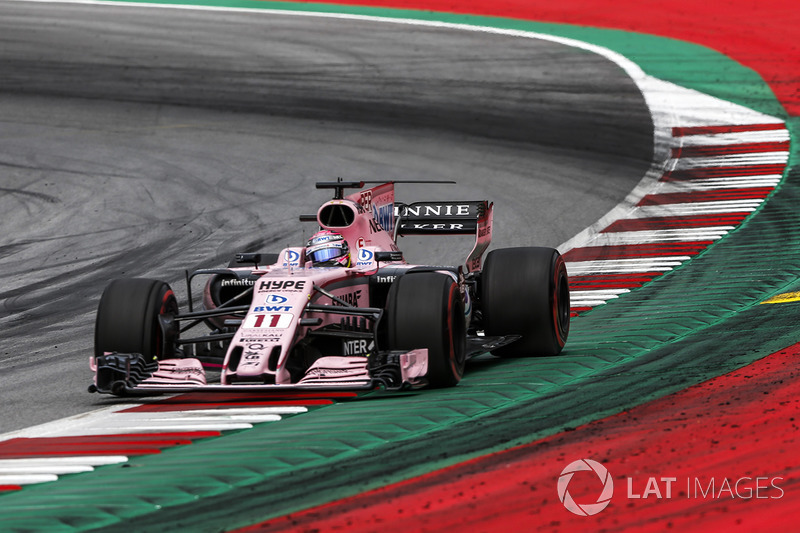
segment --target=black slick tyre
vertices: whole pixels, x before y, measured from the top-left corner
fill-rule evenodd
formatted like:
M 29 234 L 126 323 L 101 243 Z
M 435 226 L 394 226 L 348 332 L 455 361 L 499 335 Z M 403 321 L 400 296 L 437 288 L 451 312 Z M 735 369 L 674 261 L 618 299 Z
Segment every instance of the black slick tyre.
M 393 283 L 387 298 L 388 338 L 390 350 L 428 349 L 428 379 L 430 387 L 450 387 L 458 384 L 463 374 L 466 358 L 466 330 L 463 301 L 458 284 L 448 275 L 431 272 L 405 274 Z
M 481 277 L 481 299 L 485 334 L 489 336 L 520 335 L 523 337 L 491 353 L 501 356 L 553 356 L 561 352 L 568 337 L 570 318 L 570 302 L 567 272 L 563 258 L 556 249 L 542 247 L 496 249 L 487 255 Z
M 174 355 L 174 348 L 164 334 L 160 321 L 160 315 L 177 314 L 178 310 L 177 301 L 169 285 L 161 281 L 137 278 L 116 279 L 107 286 L 100 300 L 97 312 L 95 331 L 95 356 L 101 356 L 107 352 L 130 353 L 140 353 L 147 359 L 168 357 Z M 177 332 L 170 332 L 169 337 L 173 334 L 177 337 Z

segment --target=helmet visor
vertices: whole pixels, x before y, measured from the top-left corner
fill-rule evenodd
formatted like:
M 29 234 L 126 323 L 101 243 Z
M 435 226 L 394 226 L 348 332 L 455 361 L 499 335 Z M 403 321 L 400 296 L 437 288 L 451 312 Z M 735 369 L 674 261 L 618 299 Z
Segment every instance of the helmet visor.
M 335 259 L 344 255 L 344 252 L 341 246 L 333 244 L 326 247 L 311 251 L 307 253 L 307 259 L 314 263 L 323 263 Z

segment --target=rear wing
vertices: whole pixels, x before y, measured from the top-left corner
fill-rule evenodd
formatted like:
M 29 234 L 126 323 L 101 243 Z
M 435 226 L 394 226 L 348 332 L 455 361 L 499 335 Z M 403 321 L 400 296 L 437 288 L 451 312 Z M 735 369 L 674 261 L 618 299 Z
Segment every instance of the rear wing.
M 483 254 L 491 242 L 493 211 L 493 203 L 483 201 L 447 202 L 419 202 L 406 205 L 395 204 L 395 241 L 398 236 L 417 235 L 466 235 L 475 234 L 476 238 L 475 246 L 466 261 L 467 271 L 476 271 L 481 269 L 482 259 Z

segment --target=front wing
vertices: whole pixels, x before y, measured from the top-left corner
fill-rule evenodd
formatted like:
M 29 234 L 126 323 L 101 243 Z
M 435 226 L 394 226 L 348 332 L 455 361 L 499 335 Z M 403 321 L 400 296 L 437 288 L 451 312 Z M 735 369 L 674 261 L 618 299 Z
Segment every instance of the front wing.
M 194 358 L 155 360 L 148 360 L 140 354 L 108 353 L 92 359 L 91 366 L 95 373 L 94 383 L 89 387 L 89 391 L 117 395 L 145 395 L 202 391 L 221 391 L 310 390 L 370 390 L 378 388 L 389 390 L 417 389 L 427 385 L 428 349 L 417 349 L 409 351 L 397 351 L 381 352 L 368 356 L 341 357 L 337 356 L 322 357 L 309 367 L 304 376 L 295 384 L 209 384 L 200 361 Z

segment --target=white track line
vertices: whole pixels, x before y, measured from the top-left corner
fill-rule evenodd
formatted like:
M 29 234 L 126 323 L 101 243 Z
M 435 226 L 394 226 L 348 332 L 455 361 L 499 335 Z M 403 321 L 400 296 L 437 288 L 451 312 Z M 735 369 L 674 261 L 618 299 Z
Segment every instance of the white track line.
M 703 157 L 687 157 L 671 160 L 670 168 L 674 170 L 685 170 L 710 167 L 745 166 L 754 165 L 779 164 L 784 166 L 788 161 L 789 151 L 774 151 L 772 152 L 760 152 Z
M 716 240 L 727 234 L 735 226 L 715 226 L 713 227 L 672 229 L 662 230 L 617 232 L 599 234 L 592 242 L 592 246 L 615 246 L 633 244 L 643 244 Z
M 791 140 L 788 130 L 782 129 L 777 130 L 759 131 L 752 131 L 727 133 L 688 135 L 680 137 L 682 146 L 717 146 L 766 142 L 783 142 Z
M 763 176 L 755 176 L 724 178 L 717 178 L 698 180 L 676 181 L 665 181 L 656 186 L 651 194 L 663 194 L 675 192 L 687 192 L 717 190 L 746 188 L 763 187 L 773 188 L 781 181 L 781 176 L 777 175 L 765 175 Z
M 15 475 L 0 475 L 0 485 L 27 485 L 36 484 L 54 481 L 58 479 L 58 475 L 48 474 L 17 474 Z

